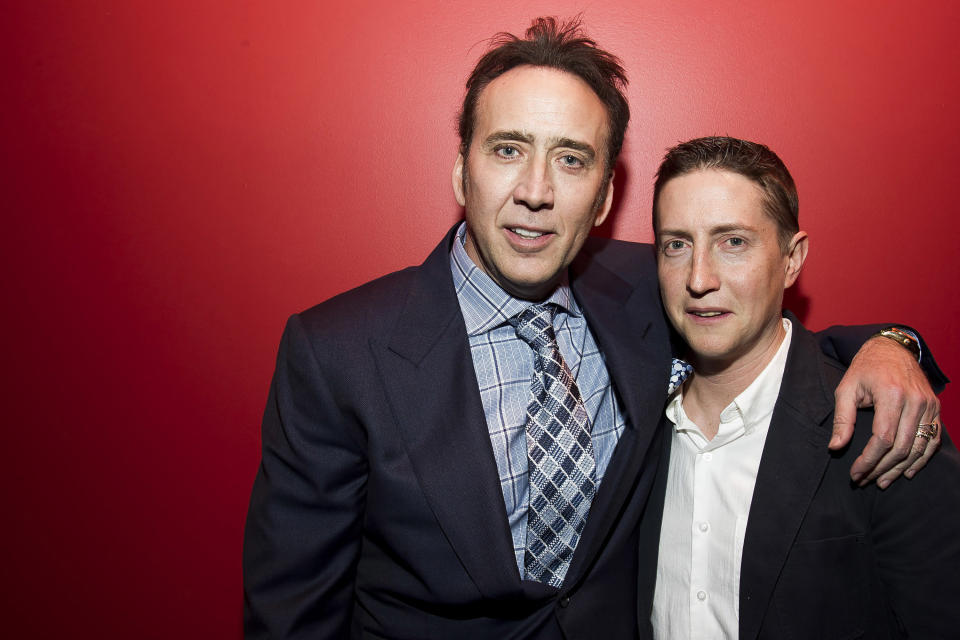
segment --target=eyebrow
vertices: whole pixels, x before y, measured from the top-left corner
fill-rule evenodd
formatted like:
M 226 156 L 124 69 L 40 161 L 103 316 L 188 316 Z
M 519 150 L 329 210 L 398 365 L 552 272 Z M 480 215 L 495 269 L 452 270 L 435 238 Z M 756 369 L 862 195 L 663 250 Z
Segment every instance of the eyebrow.
M 507 131 L 498 131 L 494 132 L 485 138 L 483 142 L 483 148 L 488 149 L 500 142 L 507 142 L 512 141 L 532 144 L 536 141 L 534 134 L 519 130 L 509 130 Z M 566 137 L 551 137 L 548 141 L 551 147 L 557 147 L 568 148 L 582 153 L 587 156 L 587 160 L 593 162 L 596 157 L 596 150 L 589 144 Z
M 729 224 L 725 225 L 719 225 L 711 228 L 709 231 L 712 236 L 733 232 L 757 232 L 758 230 L 751 226 L 736 224 Z M 676 229 L 661 229 L 657 235 L 660 236 L 670 236 L 688 239 L 692 239 L 692 234 L 688 231 Z
M 758 230 L 751 226 L 739 224 L 728 224 L 726 225 L 718 225 L 710 230 L 712 235 L 734 232 L 755 232 Z
M 685 231 L 680 230 L 668 229 L 661 229 L 655 234 L 659 237 L 666 236 L 677 237 L 687 239 L 692 239 L 692 234 Z

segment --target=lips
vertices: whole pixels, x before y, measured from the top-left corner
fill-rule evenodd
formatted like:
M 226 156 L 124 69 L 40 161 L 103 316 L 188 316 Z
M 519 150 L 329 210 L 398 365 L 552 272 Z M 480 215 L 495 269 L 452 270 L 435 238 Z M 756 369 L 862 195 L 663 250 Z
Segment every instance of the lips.
M 534 229 L 526 227 L 505 227 L 504 231 L 507 240 L 514 251 L 521 253 L 537 253 L 552 245 L 553 239 L 557 236 L 554 232 L 541 229 Z
M 510 231 L 524 238 L 531 239 L 537 238 L 543 236 L 544 232 L 535 231 L 522 228 L 518 227 L 513 227 L 515 228 L 510 228 Z
M 701 320 L 707 321 L 724 317 L 730 314 L 729 310 L 713 308 L 689 308 L 685 310 L 688 315 Z
M 508 230 L 520 237 L 526 239 L 536 239 L 549 234 L 549 231 L 536 230 L 522 227 L 509 227 Z

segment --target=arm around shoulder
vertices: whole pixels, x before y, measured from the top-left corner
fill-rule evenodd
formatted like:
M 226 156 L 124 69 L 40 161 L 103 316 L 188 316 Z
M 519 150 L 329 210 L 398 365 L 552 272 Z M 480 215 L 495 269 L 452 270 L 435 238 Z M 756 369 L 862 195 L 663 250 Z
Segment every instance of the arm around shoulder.
M 846 365 L 850 365 L 852 361 L 864 344 L 884 328 L 892 326 L 891 324 L 872 324 L 868 325 L 834 325 L 816 333 L 822 351 L 827 355 Z M 921 355 L 919 363 L 932 388 L 940 394 L 949 380 L 939 367 L 921 334 L 914 329 L 905 325 L 895 325 L 911 330 L 920 343 Z
M 262 426 L 262 459 L 252 492 L 245 533 L 243 555 L 244 589 L 244 622 L 246 638 L 348 638 L 356 568 L 360 548 L 367 473 L 365 442 L 362 429 L 339 406 L 299 316 L 293 315 L 288 322 L 281 343 Z
M 941 389 L 947 381 L 924 345 L 925 369 L 918 364 L 913 353 L 902 345 L 884 337 L 872 337 L 883 325 L 856 327 L 833 327 L 817 335 L 824 353 L 850 365 L 836 392 L 836 410 L 831 449 L 841 449 L 852 437 L 857 408 L 874 406 L 873 436 L 851 468 L 851 477 L 863 485 L 876 479 L 880 487 L 886 487 L 902 473 L 912 476 L 923 467 L 936 451 L 939 442 L 936 438 L 925 448 L 916 447 L 915 434 L 919 423 L 939 422 L 940 405 L 933 388 Z

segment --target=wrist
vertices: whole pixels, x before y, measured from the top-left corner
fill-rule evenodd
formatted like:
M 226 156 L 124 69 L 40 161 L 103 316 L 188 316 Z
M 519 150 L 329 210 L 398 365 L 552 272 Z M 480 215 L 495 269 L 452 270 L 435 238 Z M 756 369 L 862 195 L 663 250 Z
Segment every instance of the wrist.
M 922 350 L 919 339 L 916 333 L 909 329 L 901 326 L 890 326 L 883 329 L 871 337 L 882 337 L 896 342 L 908 350 L 919 363 L 922 355 Z

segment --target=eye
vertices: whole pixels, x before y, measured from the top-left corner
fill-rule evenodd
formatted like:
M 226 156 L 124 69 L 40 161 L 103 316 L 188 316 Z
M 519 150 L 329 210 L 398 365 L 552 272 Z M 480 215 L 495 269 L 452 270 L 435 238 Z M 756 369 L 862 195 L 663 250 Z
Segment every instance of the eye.
M 662 253 L 667 256 L 676 256 L 683 252 L 687 248 L 687 244 L 684 240 L 678 239 L 673 239 L 665 242 L 662 246 Z
M 732 236 L 725 239 L 725 243 L 728 247 L 735 248 L 740 248 L 746 246 L 746 241 L 744 238 L 736 236 Z
M 516 147 L 510 146 L 498 146 L 493 150 L 497 155 L 503 158 L 511 159 L 515 158 L 519 156 L 519 151 Z
M 576 168 L 583 167 L 585 164 L 583 160 L 577 156 L 572 154 L 566 154 L 560 157 L 560 161 L 565 167 L 572 168 Z

